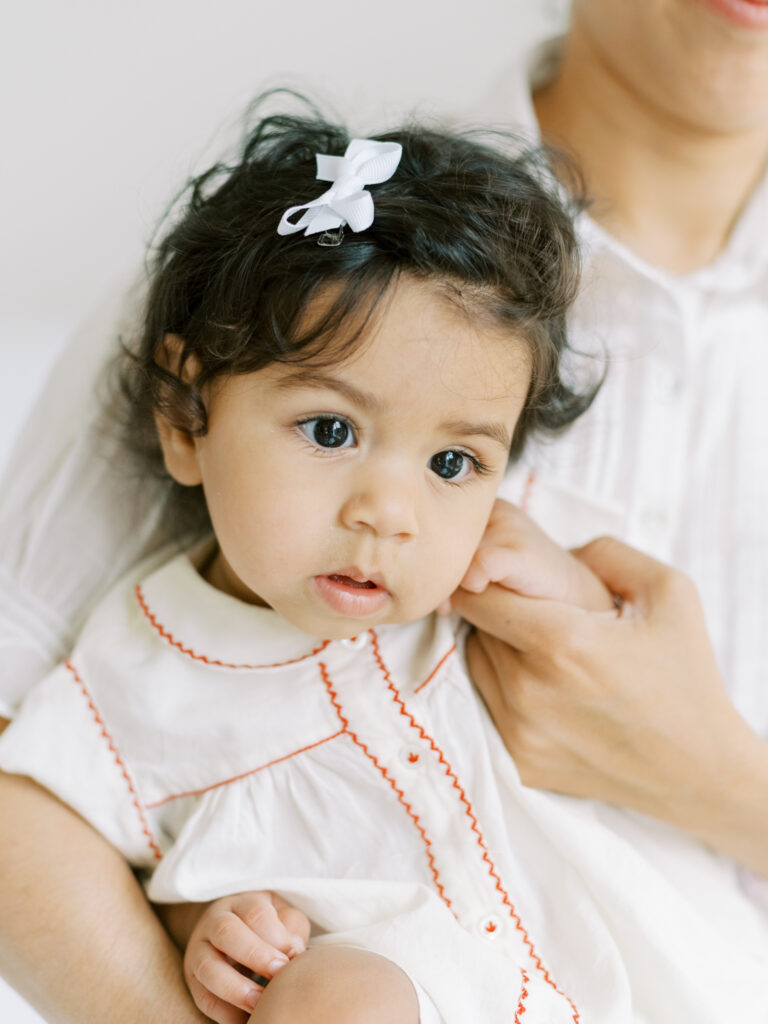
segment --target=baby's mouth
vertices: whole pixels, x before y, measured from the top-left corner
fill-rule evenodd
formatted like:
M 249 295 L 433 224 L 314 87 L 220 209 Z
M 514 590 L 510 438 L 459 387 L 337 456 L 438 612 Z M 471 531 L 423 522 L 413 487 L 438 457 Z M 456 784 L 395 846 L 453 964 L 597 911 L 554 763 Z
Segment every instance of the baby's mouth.
M 346 616 L 363 617 L 379 614 L 392 599 L 383 577 L 377 574 L 369 574 L 353 566 L 342 572 L 337 572 L 320 575 L 315 577 L 317 592 L 326 604 L 336 612 Z
M 341 574 L 328 574 L 327 578 L 333 581 L 349 587 L 363 589 L 378 589 L 379 585 L 372 580 L 368 579 L 364 580 L 356 580 L 349 576 Z
M 387 590 L 385 578 L 380 573 L 372 572 L 368 569 L 363 569 L 355 565 L 348 566 L 342 571 L 325 574 L 327 579 L 339 585 L 360 590 Z

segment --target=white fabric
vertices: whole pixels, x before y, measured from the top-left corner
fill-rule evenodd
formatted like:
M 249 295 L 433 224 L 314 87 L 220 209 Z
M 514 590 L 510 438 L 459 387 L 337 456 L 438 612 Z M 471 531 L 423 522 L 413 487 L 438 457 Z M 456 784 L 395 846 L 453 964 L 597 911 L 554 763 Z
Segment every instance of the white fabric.
M 0 487 L 0 716 L 9 717 L 30 687 L 66 654 L 89 609 L 129 567 L 173 538 L 172 523 L 163 520 L 163 488 L 152 480 L 136 486 L 135 469 L 125 457 L 112 432 L 105 430 L 97 415 L 106 384 L 103 377 L 117 349 L 117 339 L 137 330 L 137 311 L 141 306 L 142 284 L 122 282 L 111 290 L 56 362 L 44 391 L 29 417 Z
M 590 803 L 525 789 L 468 679 L 456 646 L 454 621 L 435 617 L 407 626 L 381 627 L 351 641 L 323 642 L 301 633 L 271 611 L 242 603 L 205 584 L 185 554 L 144 576 L 134 574 L 114 590 L 92 615 L 69 661 L 34 690 L 0 741 L 0 767 L 32 776 L 91 821 L 144 873 L 150 898 L 162 902 L 203 900 L 255 887 L 279 891 L 330 934 L 322 940 L 368 947 L 398 962 L 419 984 L 445 1024 L 510 1024 L 523 1002 L 527 1024 L 603 1024 L 758 1023 L 768 1004 L 768 937 L 763 921 L 741 892 L 733 865 L 659 823 Z

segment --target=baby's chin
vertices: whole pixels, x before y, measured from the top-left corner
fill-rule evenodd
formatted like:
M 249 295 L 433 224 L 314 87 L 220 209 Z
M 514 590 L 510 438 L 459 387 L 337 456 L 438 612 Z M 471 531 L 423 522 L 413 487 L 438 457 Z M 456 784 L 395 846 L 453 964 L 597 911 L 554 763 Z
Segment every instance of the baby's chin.
M 445 599 L 437 608 L 426 605 L 408 609 L 391 608 L 389 613 L 378 616 L 354 618 L 319 615 L 310 610 L 284 609 L 278 607 L 274 609 L 296 628 L 316 639 L 335 641 L 353 640 L 373 629 L 381 627 L 412 624 L 436 612 L 443 613 L 450 611 L 449 600 Z

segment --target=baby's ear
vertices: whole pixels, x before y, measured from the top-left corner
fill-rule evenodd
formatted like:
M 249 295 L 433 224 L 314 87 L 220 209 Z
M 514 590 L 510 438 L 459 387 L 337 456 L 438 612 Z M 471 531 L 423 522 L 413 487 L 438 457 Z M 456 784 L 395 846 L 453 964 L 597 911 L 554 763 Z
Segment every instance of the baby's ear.
M 198 439 L 190 433 L 173 424 L 164 414 L 156 410 L 154 415 L 157 432 L 163 453 L 166 470 L 176 482 L 185 486 L 197 486 L 203 481 L 198 459 Z M 156 362 L 165 369 L 177 376 L 184 342 L 178 335 L 166 334 L 157 348 L 155 355 Z M 193 355 L 185 361 L 181 374 L 181 379 L 188 381 L 195 379 L 198 368 L 198 361 Z

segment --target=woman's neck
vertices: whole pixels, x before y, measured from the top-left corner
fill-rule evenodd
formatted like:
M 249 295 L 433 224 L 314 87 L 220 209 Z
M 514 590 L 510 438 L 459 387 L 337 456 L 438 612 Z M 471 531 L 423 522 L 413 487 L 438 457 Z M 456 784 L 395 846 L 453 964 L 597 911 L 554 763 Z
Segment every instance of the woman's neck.
M 734 132 L 707 130 L 662 110 L 618 75 L 591 44 L 587 35 L 573 30 L 556 78 L 534 95 L 534 105 L 545 140 L 575 152 L 586 177 L 588 191 L 593 199 L 592 216 L 617 238 L 649 263 L 676 273 L 684 273 L 711 263 L 724 247 L 743 208 L 765 170 L 768 153 L 768 126 L 764 123 Z

